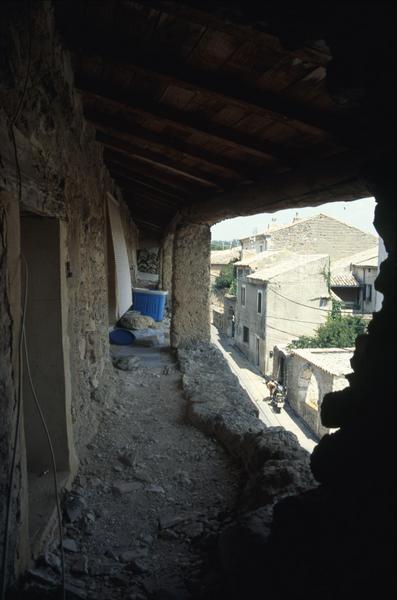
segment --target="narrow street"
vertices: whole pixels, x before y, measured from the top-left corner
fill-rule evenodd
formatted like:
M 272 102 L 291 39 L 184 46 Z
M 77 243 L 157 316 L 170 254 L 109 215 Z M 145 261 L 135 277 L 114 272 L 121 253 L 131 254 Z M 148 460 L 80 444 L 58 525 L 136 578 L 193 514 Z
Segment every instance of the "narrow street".
M 297 415 L 292 410 L 287 404 L 280 414 L 275 413 L 269 403 L 262 399 L 269 397 L 269 393 L 263 376 L 243 355 L 233 344 L 231 339 L 220 333 L 212 324 L 211 329 L 211 340 L 222 353 L 232 370 L 238 378 L 241 385 L 246 391 L 259 410 L 259 418 L 268 426 L 281 426 L 290 431 L 296 435 L 301 446 L 311 453 L 318 440 Z

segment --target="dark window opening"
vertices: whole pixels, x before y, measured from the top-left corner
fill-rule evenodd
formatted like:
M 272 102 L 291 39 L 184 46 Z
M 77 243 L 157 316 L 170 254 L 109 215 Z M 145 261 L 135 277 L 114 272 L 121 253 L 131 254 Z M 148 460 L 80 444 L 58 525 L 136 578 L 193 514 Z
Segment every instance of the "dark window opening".
M 249 328 L 245 326 L 243 326 L 243 342 L 245 343 L 249 343 Z

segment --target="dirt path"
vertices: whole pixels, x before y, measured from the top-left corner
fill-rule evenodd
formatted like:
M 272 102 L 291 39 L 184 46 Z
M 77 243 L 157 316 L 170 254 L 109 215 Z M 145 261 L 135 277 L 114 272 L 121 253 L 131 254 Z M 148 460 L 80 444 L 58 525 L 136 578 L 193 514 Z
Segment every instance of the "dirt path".
M 159 598 L 211 598 L 213 593 L 203 591 L 210 583 L 205 554 L 222 520 L 234 505 L 239 485 L 239 472 L 216 442 L 208 438 L 184 421 L 185 402 L 180 387 L 180 373 L 169 352 L 158 347 L 134 349 L 141 365 L 134 371 L 119 371 L 122 391 L 118 400 L 108 411 L 93 442 L 88 445 L 72 494 L 66 506 L 66 518 L 71 521 L 67 528 L 65 541 L 68 581 L 80 597 L 101 600 Z M 205 582 L 202 576 L 203 568 L 207 573 Z

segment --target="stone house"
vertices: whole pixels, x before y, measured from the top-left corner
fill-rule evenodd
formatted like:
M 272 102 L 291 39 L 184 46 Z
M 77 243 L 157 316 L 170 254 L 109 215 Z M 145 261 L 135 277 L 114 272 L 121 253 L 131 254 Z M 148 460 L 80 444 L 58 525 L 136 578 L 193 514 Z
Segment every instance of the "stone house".
M 222 268 L 231 262 L 241 259 L 241 247 L 239 246 L 228 249 L 216 251 L 211 251 L 210 262 L 210 271 L 211 283 L 213 283 L 220 273 Z
M 237 290 L 235 343 L 260 370 L 264 375 L 272 372 L 273 345 L 287 343 L 303 335 L 310 335 L 326 319 L 329 294 L 324 273 L 328 263 L 328 256 L 319 254 L 311 255 L 300 255 L 285 251 L 267 251 L 248 259 L 243 259 L 236 263 L 237 273 Z
M 268 250 L 279 250 L 285 248 L 299 254 L 314 254 L 318 253 L 327 254 L 334 260 L 350 255 L 362 250 L 364 251 L 377 244 L 377 238 L 370 234 L 327 215 L 321 213 L 311 217 L 300 219 L 295 218 L 292 223 L 283 225 L 272 225 L 264 232 L 240 240 L 244 257 L 246 250 L 253 250 L 258 253 Z
M 378 244 L 368 249 L 332 262 L 330 266 L 330 282 L 332 294 L 335 299 L 342 302 L 342 309 L 347 309 L 353 312 L 365 315 L 369 315 L 376 311 L 377 301 L 377 293 L 374 284 L 379 271 L 378 264 Z
M 320 348 L 294 349 L 288 352 L 280 347 L 274 347 L 274 355 L 273 376 L 286 386 L 288 402 L 295 411 L 305 422 L 314 434 L 319 438 L 333 430 L 322 425 L 320 415 L 321 404 L 325 395 L 331 392 L 335 392 L 343 389 L 349 385 L 346 375 L 352 372 L 350 361 L 353 355 L 354 348 Z
M 220 332 L 233 339 L 235 335 L 235 317 L 237 297 L 230 294 L 225 294 L 223 298 L 223 306 L 217 306 L 213 305 L 211 306 L 212 314 L 212 323 Z

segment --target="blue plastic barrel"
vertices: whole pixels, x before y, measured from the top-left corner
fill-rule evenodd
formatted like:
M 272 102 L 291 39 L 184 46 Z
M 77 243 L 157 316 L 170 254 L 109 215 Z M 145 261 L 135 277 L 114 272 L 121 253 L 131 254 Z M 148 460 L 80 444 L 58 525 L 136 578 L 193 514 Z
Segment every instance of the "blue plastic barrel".
M 150 290 L 143 288 L 133 288 L 133 309 L 141 312 L 142 315 L 148 316 L 152 317 L 155 321 L 162 321 L 164 317 L 165 304 L 168 293 L 169 292 L 157 290 Z
M 116 328 L 109 332 L 109 339 L 110 343 L 117 345 L 129 345 L 133 344 L 136 338 L 134 334 L 130 330 L 123 328 Z

